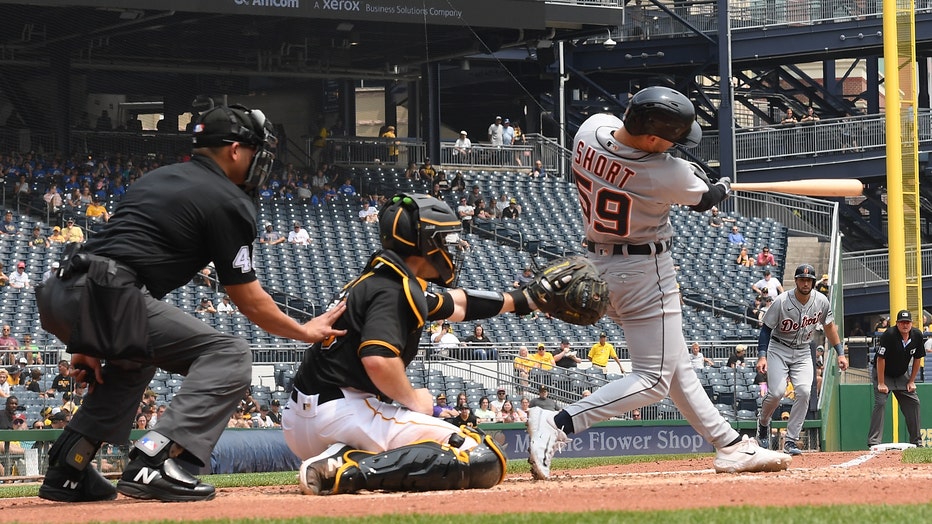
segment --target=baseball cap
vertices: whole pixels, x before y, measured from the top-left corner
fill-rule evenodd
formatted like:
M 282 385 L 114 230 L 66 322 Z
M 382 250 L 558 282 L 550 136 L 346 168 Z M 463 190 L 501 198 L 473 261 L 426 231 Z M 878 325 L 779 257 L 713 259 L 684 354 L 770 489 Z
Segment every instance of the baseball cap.
M 504 123 L 510 123 L 510 119 L 506 118 L 505 120 L 504 118 Z
M 280 401 L 277 399 L 271 401 L 271 406 L 280 406 Z
M 545 344 L 543 343 L 539 343 L 537 346 L 538 349 L 545 348 Z
M 736 345 L 735 350 L 737 352 L 742 352 L 746 351 L 747 347 L 743 344 L 738 344 L 740 345 Z
M 58 412 L 52 414 L 50 418 L 51 422 L 60 422 L 67 421 L 67 417 L 66 413 L 62 411 L 58 411 Z
M 505 393 L 506 391 L 505 389 L 500 387 L 500 388 L 497 389 L 496 393 Z
M 781 413 L 781 419 L 784 420 L 788 420 L 790 416 L 790 413 L 786 411 L 785 411 Z
M 907 310 L 900 310 L 896 316 L 896 322 L 902 322 L 900 321 L 908 322 L 912 322 L 911 313 Z
M 561 344 L 570 344 L 570 341 L 566 338 L 562 338 L 561 340 Z
M 17 268 L 25 268 L 26 266 L 24 262 L 20 262 L 17 264 Z
M 51 268 L 54 269 L 59 269 L 60 267 L 60 263 L 56 261 L 51 264 Z
M 26 420 L 26 415 L 23 413 L 17 413 L 17 414 L 13 416 L 12 421 L 14 422 L 18 420 L 21 421 L 25 422 Z
M 495 120 L 502 120 L 502 117 L 501 116 L 497 116 L 496 115 Z
M 515 203 L 516 205 L 517 201 L 516 198 L 511 198 L 510 201 L 510 203 Z
M 69 223 L 74 223 L 75 221 L 75 219 L 73 218 L 68 218 L 66 222 Z
M 602 331 L 604 332 L 600 332 L 599 336 L 600 338 L 604 337 L 608 337 L 607 336 L 606 332 Z
M 442 394 L 438 394 L 436 398 L 439 400 L 439 399 L 443 399 L 445 400 L 447 398 L 445 394 L 441 393 Z
M 827 274 L 823 274 L 822 277 L 822 279 L 828 279 L 829 277 L 829 275 Z
M 461 130 L 460 133 L 462 135 L 468 135 L 467 131 L 465 130 Z
M 24 364 L 28 364 L 28 360 L 24 357 L 20 357 L 22 358 L 19 358 L 18 363 Z
M 54 226 L 53 229 L 53 231 L 61 231 L 61 227 L 59 226 Z

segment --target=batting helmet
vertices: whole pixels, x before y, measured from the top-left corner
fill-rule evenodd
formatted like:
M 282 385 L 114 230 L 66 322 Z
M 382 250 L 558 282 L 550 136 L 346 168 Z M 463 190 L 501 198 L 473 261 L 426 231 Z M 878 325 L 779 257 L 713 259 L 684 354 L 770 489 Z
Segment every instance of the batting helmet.
M 796 269 L 794 278 L 808 278 L 814 281 L 818 280 L 817 279 L 814 267 L 808 264 L 800 264 Z
M 449 288 L 455 280 L 457 268 L 457 259 L 458 235 L 462 229 L 461 221 L 446 203 L 436 198 L 422 194 L 399 194 L 392 197 L 382 208 L 379 213 L 380 234 L 382 247 L 393 251 L 403 256 L 415 255 L 426 258 L 437 271 L 440 277 L 427 280 Z
M 702 137 L 702 131 L 696 120 L 694 105 L 686 96 L 675 90 L 660 85 L 639 90 L 631 99 L 624 117 L 624 127 L 631 135 L 655 135 L 671 142 L 688 147 L 697 146 Z

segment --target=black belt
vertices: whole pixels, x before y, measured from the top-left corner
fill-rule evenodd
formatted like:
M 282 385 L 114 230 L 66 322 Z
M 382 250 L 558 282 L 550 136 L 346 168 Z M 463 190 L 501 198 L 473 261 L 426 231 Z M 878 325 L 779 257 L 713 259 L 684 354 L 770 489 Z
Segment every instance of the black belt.
M 318 395 L 317 404 L 320 405 L 335 400 L 345 398 L 345 397 L 341 389 L 337 388 L 338 389 L 326 390 L 317 394 Z M 291 399 L 297 403 L 298 401 L 298 391 L 293 388 L 291 395 Z
M 644 255 L 659 254 L 665 251 L 669 251 L 672 246 L 672 241 L 668 240 L 667 241 L 636 245 L 630 244 L 612 244 L 612 254 L 617 255 Z M 596 253 L 597 245 L 606 245 L 587 241 L 587 248 L 589 252 Z
M 792 349 L 804 349 L 808 348 L 808 345 L 797 345 L 784 340 L 774 336 L 773 339 L 788 347 Z

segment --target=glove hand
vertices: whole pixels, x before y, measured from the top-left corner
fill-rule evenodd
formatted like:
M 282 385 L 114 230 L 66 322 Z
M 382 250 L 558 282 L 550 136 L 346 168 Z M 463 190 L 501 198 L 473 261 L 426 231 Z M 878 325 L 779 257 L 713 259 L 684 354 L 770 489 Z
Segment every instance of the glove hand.
M 592 325 L 603 316 L 607 307 L 608 295 L 607 285 L 590 262 L 581 256 L 570 256 L 553 260 L 539 272 L 535 276 L 522 290 L 541 312 L 569 323 L 580 325 Z
M 731 190 L 731 181 L 729 177 L 720 177 L 716 183 L 718 185 L 722 185 L 725 189 L 725 193 L 726 195 L 730 194 Z

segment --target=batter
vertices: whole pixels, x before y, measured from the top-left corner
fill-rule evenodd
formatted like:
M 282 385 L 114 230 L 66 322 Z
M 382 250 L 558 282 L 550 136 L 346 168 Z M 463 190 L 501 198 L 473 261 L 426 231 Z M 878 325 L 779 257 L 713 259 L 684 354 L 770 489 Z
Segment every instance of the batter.
M 697 432 L 718 450 L 714 465 L 717 472 L 786 470 L 791 457 L 758 447 L 756 440 L 743 437 L 722 417 L 702 388 L 689 360 L 682 328 L 682 315 L 671 249 L 673 232 L 669 217 L 671 204 L 687 205 L 697 212 L 707 210 L 727 197 L 730 188 L 727 177 L 713 184 L 697 176 L 690 164 L 665 152 L 676 144 L 695 147 L 702 136 L 691 101 L 680 93 L 664 87 L 649 87 L 633 95 L 623 122 L 613 115 L 593 115 L 580 128 L 575 138 L 573 169 L 586 228 L 589 257 L 609 285 L 610 302 L 607 314 L 624 329 L 633 370 L 622 379 L 613 381 L 557 413 L 531 407 L 529 416 L 531 474 L 537 479 L 549 479 L 551 458 L 567 439 L 566 435 L 660 400 L 668 395 Z
M 788 379 L 792 382 L 796 396 L 788 420 L 784 451 L 792 456 L 801 454 L 798 444 L 800 433 L 808 411 L 810 391 L 814 375 L 814 363 L 810 347 L 810 342 L 819 325 L 823 325 L 826 338 L 835 348 L 838 355 L 838 365 L 841 370 L 847 369 L 847 362 L 834 319 L 830 304 L 826 296 L 813 289 L 816 281 L 814 267 L 808 264 L 803 264 L 797 267 L 795 274 L 795 288 L 779 294 L 762 319 L 763 324 L 759 336 L 757 370 L 767 375 L 768 390 L 761 407 L 758 423 L 758 438 L 762 447 L 769 447 L 770 430 L 769 423 L 786 391 Z

